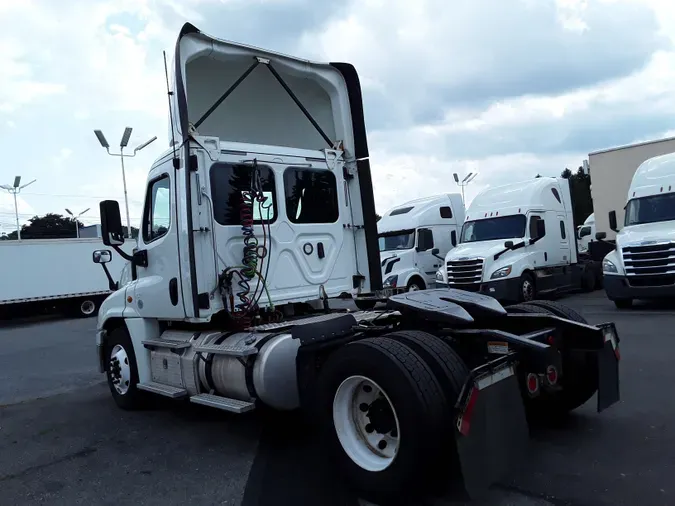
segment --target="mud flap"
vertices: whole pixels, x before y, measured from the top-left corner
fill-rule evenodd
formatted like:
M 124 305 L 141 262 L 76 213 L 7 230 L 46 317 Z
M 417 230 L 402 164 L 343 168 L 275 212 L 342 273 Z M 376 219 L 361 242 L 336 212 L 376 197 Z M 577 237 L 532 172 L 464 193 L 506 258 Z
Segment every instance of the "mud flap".
M 600 412 L 609 407 L 620 400 L 619 377 L 619 369 L 618 365 L 619 361 L 615 350 L 611 342 L 606 341 L 603 350 L 599 351 L 597 356 L 598 364 L 598 382 L 597 405 L 597 412 Z
M 456 419 L 455 435 L 462 480 L 458 485 L 463 489 L 463 500 L 475 500 L 481 498 L 490 486 L 503 479 L 522 463 L 529 445 L 529 430 L 514 364 L 508 364 L 471 380 L 465 387 L 471 391 L 464 396 L 460 396 L 462 406 Z

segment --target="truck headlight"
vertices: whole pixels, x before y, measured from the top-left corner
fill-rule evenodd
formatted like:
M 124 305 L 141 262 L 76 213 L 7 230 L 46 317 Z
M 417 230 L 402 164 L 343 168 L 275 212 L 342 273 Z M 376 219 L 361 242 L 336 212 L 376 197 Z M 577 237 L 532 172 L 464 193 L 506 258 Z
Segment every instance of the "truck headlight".
M 604 258 L 602 264 L 603 272 L 610 273 L 618 273 L 617 267 L 610 261 Z
M 386 288 L 395 288 L 397 285 L 398 275 L 392 275 L 385 279 L 383 283 L 383 287 Z
M 445 280 L 443 276 L 443 272 L 441 270 L 437 270 L 435 278 L 436 282 L 445 283 Z
M 503 267 L 497 270 L 491 275 L 491 279 L 497 279 L 506 277 L 510 275 L 512 271 L 512 267 L 511 265 Z

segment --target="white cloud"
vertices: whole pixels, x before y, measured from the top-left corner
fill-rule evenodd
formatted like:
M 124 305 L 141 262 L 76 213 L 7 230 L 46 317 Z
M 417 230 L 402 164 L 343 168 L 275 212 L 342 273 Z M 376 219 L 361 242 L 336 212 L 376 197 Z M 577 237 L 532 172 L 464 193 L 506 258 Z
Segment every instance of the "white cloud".
M 427 194 L 457 190 L 451 172 L 480 171 L 480 176 L 466 189 L 469 201 L 484 186 L 539 174 L 555 175 L 567 166 L 576 168 L 589 151 L 659 135 L 675 127 L 668 114 L 675 106 L 675 94 L 671 84 L 675 75 L 675 4 L 661 0 L 421 0 L 326 0 L 320 3 L 307 0 L 80 0 L 0 2 L 0 121 L 4 145 L 12 146 L 7 167 L 38 182 L 22 198 L 22 217 L 68 208 L 93 208 L 82 221 L 95 222 L 100 198 L 124 199 L 119 159 L 105 155 L 91 130 L 101 127 L 114 147 L 125 126 L 133 126 L 132 146 L 156 134 L 160 139 L 126 163 L 132 222 L 140 218 L 146 173 L 155 156 L 168 146 L 163 49 L 170 60 L 178 30 L 186 20 L 213 35 L 317 59 L 349 61 L 357 66 L 363 87 L 378 210 Z M 0 202 L 0 227 L 13 220 L 13 200 L 7 209 L 6 194 Z M 12 176 L 0 168 L 0 181 Z

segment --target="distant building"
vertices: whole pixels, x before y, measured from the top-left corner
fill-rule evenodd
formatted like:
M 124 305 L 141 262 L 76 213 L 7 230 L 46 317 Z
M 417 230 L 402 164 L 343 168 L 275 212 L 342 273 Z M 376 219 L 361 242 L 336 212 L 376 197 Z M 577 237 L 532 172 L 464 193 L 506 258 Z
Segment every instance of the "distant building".
M 101 229 L 101 224 L 94 224 L 96 225 L 84 226 L 79 229 L 79 234 L 80 238 L 102 238 Z
M 643 162 L 654 157 L 675 152 L 675 137 L 612 148 L 590 153 L 588 159 L 588 166 L 592 182 L 591 191 L 593 203 L 596 227 L 596 231 L 607 232 L 607 239 L 614 239 L 616 234 L 609 229 L 608 211 L 615 210 L 617 215 L 617 223 L 622 226 L 624 218 L 624 207 L 632 178 L 638 167 Z

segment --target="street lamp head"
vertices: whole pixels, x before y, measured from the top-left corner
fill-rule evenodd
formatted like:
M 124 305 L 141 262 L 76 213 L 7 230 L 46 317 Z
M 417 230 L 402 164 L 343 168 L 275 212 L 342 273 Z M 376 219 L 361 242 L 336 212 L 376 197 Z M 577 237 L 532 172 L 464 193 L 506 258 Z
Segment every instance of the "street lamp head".
M 103 148 L 107 149 L 109 148 L 109 144 L 101 130 L 94 130 L 94 132 L 98 140 Z
M 471 171 L 462 181 L 462 183 L 464 183 L 468 182 L 469 179 L 473 173 Z
M 134 149 L 134 152 L 137 152 L 143 149 L 156 140 L 157 138 L 155 135 L 154 137 L 147 141 L 143 143 Z
M 20 185 L 21 180 L 21 176 L 16 176 L 14 180 L 13 186 L 14 188 L 18 188 Z
M 13 189 L 11 186 L 7 185 L 0 185 L 0 189 L 1 188 L 5 190 L 10 191 Z
M 469 183 L 473 181 L 476 177 L 478 174 L 478 172 L 474 173 L 473 173 L 470 179 L 467 180 L 467 183 Z
M 72 212 L 67 208 L 65 208 L 65 210 L 70 216 L 74 216 Z
M 457 173 L 453 173 L 453 176 L 456 183 L 459 183 L 459 178 Z
M 86 209 L 79 214 L 82 215 L 89 211 L 91 209 L 89 208 Z
M 130 127 L 126 127 L 123 134 L 122 138 L 120 142 L 120 147 L 123 148 L 127 146 L 132 132 L 132 128 Z

